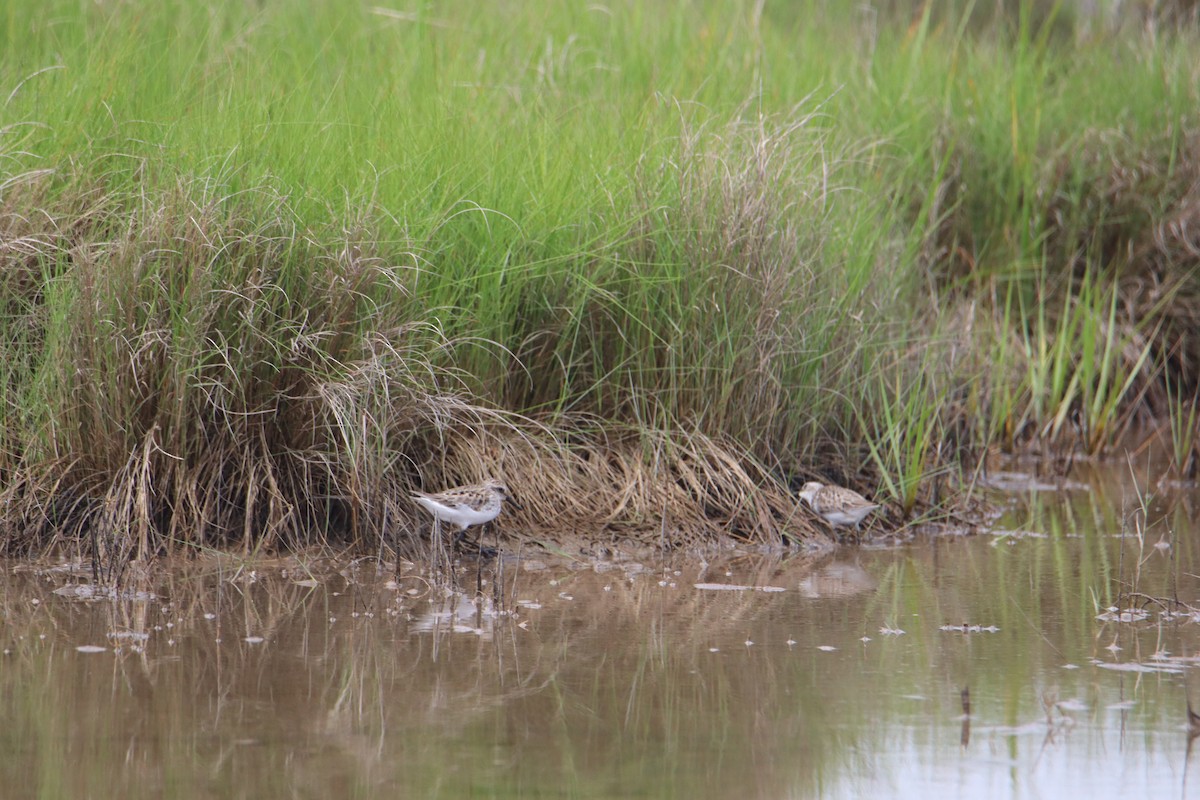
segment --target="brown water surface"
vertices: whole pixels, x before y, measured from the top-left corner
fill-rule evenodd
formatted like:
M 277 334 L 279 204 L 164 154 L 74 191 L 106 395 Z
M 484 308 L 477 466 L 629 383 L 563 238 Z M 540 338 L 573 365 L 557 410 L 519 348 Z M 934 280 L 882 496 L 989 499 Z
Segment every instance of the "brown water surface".
M 332 798 L 337 797 L 1004 797 L 1200 797 L 1200 766 L 1188 760 L 1187 695 L 1200 707 L 1200 623 L 1177 600 L 1200 607 L 1200 560 L 1194 486 L 1165 486 L 1143 507 L 1123 466 L 1058 485 L 1011 471 L 993 476 L 1008 510 L 991 535 L 918 540 L 902 548 L 845 550 L 818 564 L 756 555 L 711 562 L 571 562 L 539 557 L 506 562 L 506 608 L 436 591 L 415 574 L 398 579 L 369 562 L 192 563 L 149 579 L 125 599 L 89 599 L 86 572 L 8 564 L 2 582 L 0 777 L 6 797 Z M 1105 610 L 1117 603 L 1132 619 Z

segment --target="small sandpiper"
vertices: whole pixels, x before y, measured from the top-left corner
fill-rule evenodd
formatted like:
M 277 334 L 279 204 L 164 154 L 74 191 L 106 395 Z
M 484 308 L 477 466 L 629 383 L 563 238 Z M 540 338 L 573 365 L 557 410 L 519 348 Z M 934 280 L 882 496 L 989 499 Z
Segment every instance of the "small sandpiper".
M 824 485 L 818 482 L 806 482 L 799 493 L 799 497 L 806 501 L 814 511 L 832 525 L 854 526 L 857 531 L 861 522 L 870 512 L 878 508 L 880 504 L 872 503 L 857 493 L 844 487 Z
M 511 495 L 506 485 L 501 480 L 489 479 L 480 484 L 457 487 L 437 493 L 413 492 L 412 498 L 431 513 L 437 521 L 443 521 L 457 526 L 460 530 L 459 539 L 469 527 L 488 523 L 500 515 L 505 499 L 518 509 L 523 508 Z

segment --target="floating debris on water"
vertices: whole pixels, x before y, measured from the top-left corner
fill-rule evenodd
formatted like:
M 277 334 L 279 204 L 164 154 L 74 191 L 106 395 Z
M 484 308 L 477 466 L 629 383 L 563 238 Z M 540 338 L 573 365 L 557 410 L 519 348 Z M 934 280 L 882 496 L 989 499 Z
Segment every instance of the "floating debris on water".
M 156 599 L 156 595 L 150 592 L 140 591 L 123 591 L 118 593 L 115 587 L 99 587 L 92 584 L 82 583 L 80 584 L 68 584 L 53 590 L 53 594 L 72 599 L 83 600 L 123 600 L 144 602 Z M 39 605 L 40 601 L 35 597 L 31 602 L 35 605 Z
M 1054 707 L 1061 711 L 1082 712 L 1088 711 L 1090 707 L 1083 701 L 1076 698 L 1055 702 Z
M 1011 544 L 1022 539 L 1028 538 L 1033 539 L 1046 539 L 1050 538 L 1045 532 L 1022 529 L 996 529 L 988 532 L 986 534 L 994 537 L 993 546 L 1002 542 Z
M 991 633 L 999 632 L 1000 630 L 996 625 L 983 626 L 976 624 L 961 623 L 957 625 L 949 624 L 941 626 L 940 630 L 947 632 L 966 633 L 978 633 L 982 632 Z
M 1150 614 L 1145 609 L 1137 608 L 1129 608 L 1121 610 L 1116 607 L 1110 607 L 1097 616 L 1096 619 L 1107 622 L 1111 621 L 1120 622 L 1135 622 L 1144 620 L 1148 618 Z
M 1200 655 L 1182 656 L 1184 655 L 1171 655 L 1168 653 L 1155 653 L 1150 659 L 1178 664 L 1195 665 L 1200 662 Z
M 1042 480 L 1035 475 L 1017 471 L 1008 471 L 998 470 L 989 474 L 979 482 L 985 486 L 1007 492 L 1046 492 L 1069 491 L 1091 491 L 1091 486 L 1086 483 L 1064 479 L 1059 480 L 1053 483 Z
M 769 586 L 758 586 L 734 584 L 712 583 L 696 583 L 693 587 L 700 590 L 713 591 L 744 591 L 783 592 L 787 590 L 783 587 Z
M 1135 662 L 1115 663 L 1096 660 L 1091 663 L 1098 668 L 1120 672 L 1149 673 L 1183 674 L 1183 667 L 1170 664 L 1147 664 Z

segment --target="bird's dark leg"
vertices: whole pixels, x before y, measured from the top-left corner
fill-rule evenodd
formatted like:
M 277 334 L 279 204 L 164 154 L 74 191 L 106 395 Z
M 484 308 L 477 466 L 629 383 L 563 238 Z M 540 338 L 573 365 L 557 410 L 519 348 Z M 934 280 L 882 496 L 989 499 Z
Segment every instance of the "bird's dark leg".
M 480 526 L 480 532 L 476 539 L 468 544 L 476 549 L 476 552 L 480 558 L 490 558 L 495 555 L 495 551 L 490 549 L 485 550 L 482 542 L 485 535 L 484 530 L 494 524 L 489 522 Z M 466 548 L 462 545 L 466 537 L 468 529 L 461 529 L 456 535 L 452 543 L 452 549 L 457 549 L 462 548 L 465 552 Z
M 447 548 L 445 539 L 441 526 L 441 520 L 435 517 L 431 539 L 431 565 L 436 579 L 440 581 L 444 579 L 448 587 L 454 584 L 454 575 L 450 552 Z
M 435 516 L 433 520 L 433 525 L 431 533 L 431 568 L 436 576 L 441 570 L 441 559 L 442 552 L 441 541 L 440 520 Z
M 503 562 L 500 547 L 499 531 L 496 528 L 495 535 L 496 546 L 495 551 L 496 565 L 493 578 L 493 595 L 494 607 L 498 613 L 503 607 Z
M 457 549 L 461 545 L 462 541 L 466 536 L 467 528 L 463 527 L 455 535 L 452 541 L 452 549 Z
M 479 540 L 479 554 L 477 558 L 477 575 L 476 598 L 482 598 L 482 543 L 483 532 L 481 528 Z

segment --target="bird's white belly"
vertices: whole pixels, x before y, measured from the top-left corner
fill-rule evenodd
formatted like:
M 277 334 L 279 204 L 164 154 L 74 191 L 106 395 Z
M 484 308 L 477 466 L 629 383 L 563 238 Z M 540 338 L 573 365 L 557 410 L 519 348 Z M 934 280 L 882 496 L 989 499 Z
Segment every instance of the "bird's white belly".
M 485 523 L 494 519 L 499 513 L 499 505 L 494 509 L 486 507 L 482 510 L 476 510 L 468 506 L 446 506 L 426 497 L 419 497 L 415 500 L 441 520 L 464 528 Z
M 829 522 L 833 524 L 848 525 L 856 525 L 870 512 L 877 506 L 870 506 L 850 511 L 830 511 L 824 512 L 824 515 Z

